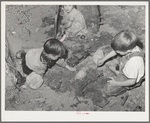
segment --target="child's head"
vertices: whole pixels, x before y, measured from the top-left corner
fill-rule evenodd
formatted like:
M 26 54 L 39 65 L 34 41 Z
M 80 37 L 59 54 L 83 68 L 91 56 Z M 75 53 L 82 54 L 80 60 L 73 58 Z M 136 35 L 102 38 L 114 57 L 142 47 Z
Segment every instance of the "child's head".
M 74 6 L 75 5 L 64 5 L 64 10 L 68 13 L 69 13 L 73 10 Z
M 130 52 L 131 52 L 131 51 L 136 45 L 138 41 L 138 39 L 135 34 L 131 31 L 127 30 L 124 30 L 115 35 L 113 42 L 112 41 L 111 46 L 113 49 L 115 51 L 121 55 L 124 55 Z
M 59 58 L 63 58 L 67 57 L 68 51 L 64 45 L 57 39 L 50 39 L 46 41 L 44 45 L 43 44 L 44 50 L 43 51 L 45 55 L 49 58 L 53 60 L 57 60 Z

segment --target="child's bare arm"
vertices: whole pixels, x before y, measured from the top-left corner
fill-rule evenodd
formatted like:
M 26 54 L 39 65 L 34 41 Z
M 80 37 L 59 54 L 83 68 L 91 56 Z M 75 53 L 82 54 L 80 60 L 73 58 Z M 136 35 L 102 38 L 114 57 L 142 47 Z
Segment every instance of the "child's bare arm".
M 63 59 L 59 59 L 56 64 L 64 68 L 66 68 L 71 71 L 76 71 L 76 68 L 71 67 L 67 65 L 66 61 Z
M 136 83 L 136 79 L 135 78 L 124 80 L 126 81 L 116 81 L 115 79 L 111 78 L 111 80 L 107 81 L 110 85 L 117 86 L 130 86 L 135 84 Z
M 76 71 L 76 68 L 68 66 L 67 64 L 66 67 L 66 68 L 71 71 Z
M 112 51 L 103 58 L 98 60 L 97 66 L 101 66 L 105 63 L 104 62 L 113 57 L 117 54 L 116 53 L 114 50 Z

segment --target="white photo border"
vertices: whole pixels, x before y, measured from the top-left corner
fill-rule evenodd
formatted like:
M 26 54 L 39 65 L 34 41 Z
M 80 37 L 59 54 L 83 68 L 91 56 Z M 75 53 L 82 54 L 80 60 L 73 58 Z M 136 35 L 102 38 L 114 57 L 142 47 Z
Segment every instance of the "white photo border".
M 9 1 L 5 2 L 1 2 L 1 113 L 2 113 L 1 117 L 2 121 L 44 121 L 94 121 L 122 121 L 139 121 L 137 122 L 145 121 L 149 121 L 149 3 L 147 2 L 131 1 L 133 2 L 125 1 L 111 1 L 107 2 L 99 1 L 101 2 L 85 1 L 72 1 L 68 2 L 62 1 L 51 1 L 47 2 L 41 1 L 43 2 L 37 1 L 22 1 L 17 2 L 13 1 Z M 19 4 L 32 5 L 64 5 L 68 4 L 75 5 L 122 5 L 145 5 L 145 36 L 146 42 L 145 40 L 146 58 L 146 70 L 145 91 L 145 112 L 111 112 L 113 111 L 105 112 L 91 112 L 93 111 L 88 112 L 73 112 L 66 111 L 68 112 L 60 111 L 10 111 L 5 111 L 5 15 L 5 6 L 8 5 L 21 5 Z

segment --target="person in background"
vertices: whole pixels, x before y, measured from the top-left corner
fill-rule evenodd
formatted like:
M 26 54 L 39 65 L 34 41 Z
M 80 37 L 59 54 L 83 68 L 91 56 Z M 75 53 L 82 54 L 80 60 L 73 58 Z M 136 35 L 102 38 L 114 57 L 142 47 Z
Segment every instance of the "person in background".
M 79 36 L 82 39 L 86 38 L 86 35 L 88 31 L 87 30 L 85 20 L 81 12 L 76 9 L 75 9 L 73 5 L 64 5 L 64 14 L 61 27 L 65 34 L 63 36 L 61 40 L 62 41 L 66 38 L 71 37 L 75 37 Z

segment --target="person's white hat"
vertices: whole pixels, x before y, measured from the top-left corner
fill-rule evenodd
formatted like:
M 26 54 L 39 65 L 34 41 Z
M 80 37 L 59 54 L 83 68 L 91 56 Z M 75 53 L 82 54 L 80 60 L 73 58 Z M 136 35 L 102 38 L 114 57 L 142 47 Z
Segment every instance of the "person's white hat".
M 35 89 L 36 89 L 40 88 L 43 83 L 43 79 L 41 75 L 40 77 L 40 75 L 35 73 L 36 72 L 33 72 L 29 74 L 26 78 L 26 82 L 30 88 Z

